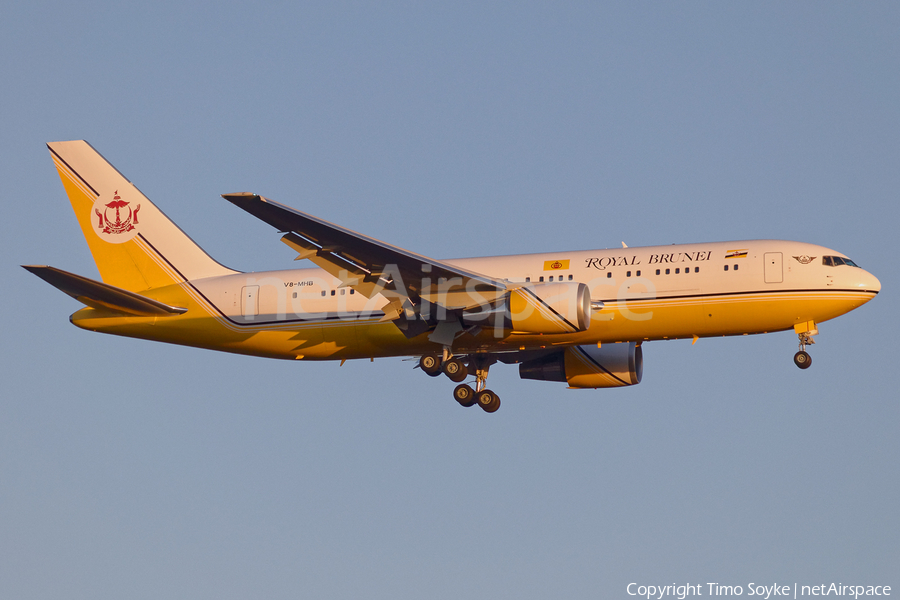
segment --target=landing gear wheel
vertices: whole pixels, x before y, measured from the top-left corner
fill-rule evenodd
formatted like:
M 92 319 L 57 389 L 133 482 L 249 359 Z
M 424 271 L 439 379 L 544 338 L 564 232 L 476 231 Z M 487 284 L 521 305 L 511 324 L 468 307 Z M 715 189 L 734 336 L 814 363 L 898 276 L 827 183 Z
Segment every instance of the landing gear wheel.
M 421 357 L 419 361 L 419 365 L 423 372 L 432 377 L 438 376 L 441 372 L 441 358 L 435 355 L 427 354 Z
M 476 402 L 476 396 L 474 391 L 468 384 L 460 384 L 454 390 L 453 395 L 455 400 L 463 407 L 472 407 Z
M 798 351 L 794 356 L 794 361 L 797 367 L 802 369 L 806 369 L 810 367 L 812 363 L 812 358 L 807 352 L 803 351 Z
M 464 363 L 459 358 L 453 358 L 443 363 L 443 371 L 453 382 L 460 383 L 467 377 L 468 371 Z
M 489 390 L 483 390 L 475 395 L 478 403 L 485 412 L 490 413 L 496 412 L 500 406 L 500 398 L 496 394 Z

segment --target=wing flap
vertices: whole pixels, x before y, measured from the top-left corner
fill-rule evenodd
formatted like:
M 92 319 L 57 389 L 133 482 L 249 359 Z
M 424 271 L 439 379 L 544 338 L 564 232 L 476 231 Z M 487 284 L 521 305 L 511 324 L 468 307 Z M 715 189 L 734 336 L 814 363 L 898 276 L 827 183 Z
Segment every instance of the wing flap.
M 133 292 L 48 266 L 32 265 L 21 265 L 27 270 L 63 292 L 90 307 L 94 308 L 111 310 L 134 316 L 172 316 L 185 313 L 187 309 L 168 305 Z

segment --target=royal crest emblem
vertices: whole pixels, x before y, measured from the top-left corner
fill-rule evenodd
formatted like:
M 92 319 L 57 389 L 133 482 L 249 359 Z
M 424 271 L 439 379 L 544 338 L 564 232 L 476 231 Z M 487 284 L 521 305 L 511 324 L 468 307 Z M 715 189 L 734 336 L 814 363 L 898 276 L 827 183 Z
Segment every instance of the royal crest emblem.
M 107 201 L 101 197 L 96 200 L 93 207 L 94 229 L 99 236 L 109 242 L 118 243 L 128 241 L 136 235 L 139 222 L 138 215 L 141 205 L 139 204 L 132 207 L 130 202 L 123 199 L 116 190 L 111 201 Z
M 813 261 L 816 257 L 811 257 L 807 255 L 803 255 L 799 256 L 794 256 L 792 257 L 800 263 L 805 265 L 808 264 Z
M 569 269 L 570 260 L 564 260 L 556 259 L 558 260 L 546 261 L 545 260 L 543 269 L 544 271 L 553 270 L 564 270 Z

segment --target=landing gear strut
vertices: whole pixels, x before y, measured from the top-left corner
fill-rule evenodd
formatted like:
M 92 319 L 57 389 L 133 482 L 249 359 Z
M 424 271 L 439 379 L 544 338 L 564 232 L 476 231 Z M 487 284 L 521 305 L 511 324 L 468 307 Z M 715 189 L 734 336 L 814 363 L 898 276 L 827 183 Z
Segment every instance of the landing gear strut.
M 806 351 L 806 346 L 816 343 L 815 342 L 812 337 L 815 333 L 808 331 L 801 332 L 798 332 L 799 342 L 799 351 L 794 356 L 794 362 L 796 366 L 802 369 L 806 369 L 810 367 L 812 363 L 812 358 Z
M 490 413 L 496 412 L 500 406 L 500 399 L 498 395 L 485 387 L 490 365 L 497 360 L 476 354 L 470 357 L 470 367 L 475 370 L 476 380 L 476 384 L 474 397 L 476 402 L 485 412 Z

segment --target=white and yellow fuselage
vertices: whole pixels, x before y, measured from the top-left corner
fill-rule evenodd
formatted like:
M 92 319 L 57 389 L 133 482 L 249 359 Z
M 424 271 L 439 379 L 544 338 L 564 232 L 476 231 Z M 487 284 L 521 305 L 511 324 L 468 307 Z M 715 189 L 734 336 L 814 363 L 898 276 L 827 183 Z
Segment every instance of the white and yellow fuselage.
M 750 334 L 780 331 L 833 319 L 871 300 L 881 287 L 877 279 L 860 267 L 823 265 L 822 256 L 844 256 L 822 246 L 779 240 L 742 241 L 459 259 L 444 262 L 523 284 L 570 280 L 588 284 L 592 300 L 603 302 L 603 308 L 593 313 L 590 327 L 582 332 L 539 335 L 510 331 L 498 339 L 494 328 L 483 329 L 478 335 L 460 335 L 453 347 L 458 352 L 518 350 L 556 346 Z M 123 317 L 86 307 L 71 317 L 74 324 L 90 330 L 227 351 L 286 359 L 339 359 L 415 355 L 435 350 L 426 335 L 408 340 L 391 322 L 382 322 L 384 298 L 365 298 L 321 269 L 294 269 L 279 271 L 240 273 L 179 282 L 143 291 L 150 298 L 189 309 L 177 317 Z

